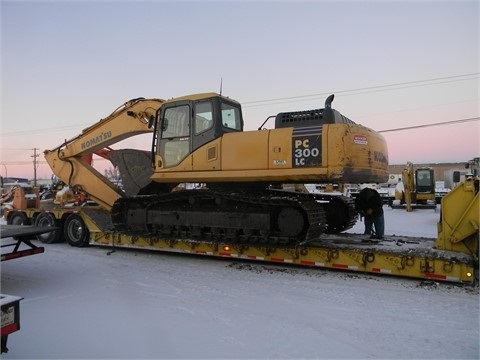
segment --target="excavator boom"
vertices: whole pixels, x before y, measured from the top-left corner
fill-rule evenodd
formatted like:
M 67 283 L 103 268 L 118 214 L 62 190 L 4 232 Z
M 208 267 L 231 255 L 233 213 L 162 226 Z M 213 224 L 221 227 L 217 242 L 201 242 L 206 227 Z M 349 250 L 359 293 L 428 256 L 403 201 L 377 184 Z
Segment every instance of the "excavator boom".
M 61 145 L 51 150 L 44 151 L 45 158 L 55 175 L 66 184 L 78 191 L 88 194 L 89 198 L 96 202 L 108 211 L 119 197 L 124 196 L 124 192 L 105 177 L 92 166 L 89 159 L 93 154 L 115 143 L 139 134 L 152 132 L 151 126 L 157 110 L 165 101 L 160 99 L 153 99 L 137 98 L 127 102 L 115 110 L 112 114 L 93 125 L 83 130 L 81 134 L 65 142 Z M 152 169 L 136 169 L 140 171 L 152 172 Z

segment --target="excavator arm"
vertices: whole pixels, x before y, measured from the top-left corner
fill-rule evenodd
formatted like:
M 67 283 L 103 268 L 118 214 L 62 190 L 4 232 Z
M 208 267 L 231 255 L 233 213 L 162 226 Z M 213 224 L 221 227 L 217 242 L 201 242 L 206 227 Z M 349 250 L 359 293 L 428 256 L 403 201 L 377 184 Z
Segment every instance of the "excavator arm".
M 140 134 L 154 132 L 151 125 L 157 110 L 165 101 L 160 99 L 154 99 L 136 98 L 123 104 L 107 117 L 84 129 L 81 134 L 65 142 L 61 145 L 51 150 L 44 150 L 45 159 L 55 175 L 74 190 L 87 194 L 90 198 L 108 211 L 116 200 L 124 195 L 124 191 L 110 181 L 92 166 L 91 159 L 93 154 L 99 154 L 112 160 L 112 152 L 111 145 Z M 145 168 L 138 171 L 143 173 Z
M 406 206 L 406 208 L 407 212 L 411 212 L 413 210 L 412 207 L 412 193 L 414 190 L 415 185 L 414 184 L 414 174 L 413 165 L 411 162 L 407 162 L 407 164 L 405 168 L 402 173 L 403 177 L 404 187 L 404 199 Z

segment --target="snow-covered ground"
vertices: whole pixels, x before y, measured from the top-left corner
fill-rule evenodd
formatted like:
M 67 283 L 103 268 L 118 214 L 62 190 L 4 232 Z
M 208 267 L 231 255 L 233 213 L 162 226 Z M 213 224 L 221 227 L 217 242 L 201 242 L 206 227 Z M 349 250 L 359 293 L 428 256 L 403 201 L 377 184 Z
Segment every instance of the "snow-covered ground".
M 117 250 L 110 254 L 109 249 L 98 247 L 79 249 L 63 244 L 45 245 L 46 253 L 1 263 L 1 293 L 21 296 L 21 330 L 10 335 L 8 342 L 9 352 L 1 355 L 3 359 L 170 358 L 209 359 L 349 358 L 414 359 L 426 358 L 447 359 L 479 359 L 479 288 L 446 284 L 425 283 L 417 280 L 306 268 L 278 266 L 261 263 L 141 251 Z M 435 237 L 439 211 L 419 210 L 410 213 L 385 207 L 387 234 Z M 363 223 L 358 223 L 350 232 L 363 232 Z

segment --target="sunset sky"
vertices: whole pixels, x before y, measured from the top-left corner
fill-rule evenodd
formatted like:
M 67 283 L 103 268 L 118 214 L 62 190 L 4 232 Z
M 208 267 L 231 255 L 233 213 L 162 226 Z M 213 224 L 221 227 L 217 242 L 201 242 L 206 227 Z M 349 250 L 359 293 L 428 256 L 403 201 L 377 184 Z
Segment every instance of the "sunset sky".
M 279 112 L 322 108 L 327 95 L 335 94 L 333 107 L 356 122 L 382 132 L 388 143 L 390 164 L 467 161 L 480 155 L 479 89 L 480 85 L 479 1 L 166 1 L 2 1 L 1 6 L 1 118 L 0 175 L 34 178 L 33 155 L 38 154 L 37 178 L 48 178 L 52 174 L 43 157 L 43 150 L 54 148 L 110 113 L 129 99 L 140 97 L 165 99 L 200 92 L 219 92 L 222 82 L 222 93 L 242 103 L 247 130 L 255 130 L 269 116 Z

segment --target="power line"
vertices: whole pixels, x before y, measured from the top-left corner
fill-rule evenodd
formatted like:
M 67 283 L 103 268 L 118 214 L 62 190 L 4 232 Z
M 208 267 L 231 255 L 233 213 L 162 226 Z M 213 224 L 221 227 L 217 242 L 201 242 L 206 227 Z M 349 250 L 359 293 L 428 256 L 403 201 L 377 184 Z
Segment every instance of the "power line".
M 337 94 L 342 93 L 355 93 L 349 95 L 355 95 L 363 93 L 373 92 L 385 90 L 393 90 L 421 86 L 435 85 L 445 83 L 468 80 L 471 80 L 479 77 L 480 73 L 471 73 L 469 74 L 457 75 L 445 77 L 397 83 L 385 85 L 381 85 L 366 87 L 344 90 L 331 91 L 327 92 L 312 94 L 289 97 L 276 98 L 253 101 L 243 102 L 243 105 L 247 105 L 244 107 L 250 107 L 276 104 L 302 100 L 313 100 L 311 98 L 328 95 L 333 93 Z M 466 77 L 470 78 L 462 79 Z
M 64 130 L 77 129 L 87 126 L 84 124 L 80 124 L 78 125 L 73 125 L 61 127 L 37 129 L 33 130 L 36 134 L 41 133 L 46 133 L 59 132 Z M 23 134 L 32 132 L 31 128 L 30 130 L 21 130 L 8 132 L 4 132 L 0 135 L 5 136 L 10 136 L 23 135 Z
M 435 123 L 418 125 L 398 128 L 388 129 L 377 131 L 380 133 L 393 132 L 398 131 L 409 130 L 413 129 L 430 127 L 448 125 L 468 122 L 479 121 L 480 119 L 479 117 L 475 117 L 471 118 L 467 118 Z M 21 165 L 30 164 L 30 162 L 24 161 L 1 161 L 2 164 L 9 165 Z M 37 161 L 37 164 L 46 164 L 46 161 Z M 31 149 L 7 149 L 10 150 L 33 150 Z M 98 161 L 106 160 L 101 158 L 96 160 Z M 3 148 L 2 148 L 2 150 L 8 150 Z
M 333 93 L 338 94 L 343 94 L 349 96 L 373 92 L 393 90 L 412 87 L 433 85 L 458 81 L 471 80 L 479 77 L 480 73 L 469 73 L 471 74 L 455 75 L 451 76 L 397 83 L 384 85 L 380 85 L 346 90 L 331 91 L 313 94 L 288 97 L 276 98 L 243 102 L 242 107 L 254 107 L 279 104 L 290 102 L 312 100 L 316 97 L 329 95 Z M 77 129 L 88 125 L 72 125 L 53 128 L 46 128 L 34 130 L 37 133 L 48 132 L 48 133 L 71 129 Z M 3 132 L 0 136 L 12 136 L 21 135 L 32 131 L 31 129 L 29 130 L 21 130 L 9 132 Z M 3 148 L 3 150 L 21 150 L 19 149 L 7 149 Z
M 32 161 L 0 161 L 0 165 L 15 166 L 20 166 L 27 165 L 31 166 L 32 165 Z M 48 162 L 43 160 L 37 160 L 35 163 L 37 167 L 40 165 L 44 165 L 48 164 Z M 96 158 L 92 161 L 97 162 L 101 162 L 108 161 L 107 159 L 101 158 Z
M 471 118 L 460 119 L 442 122 L 428 124 L 424 124 L 412 126 L 397 128 L 380 130 L 376 132 L 382 133 L 400 131 L 422 128 L 447 125 L 462 123 L 478 121 L 480 120 L 480 116 Z M 11 165 L 28 165 L 32 163 L 29 161 L 0 161 L 0 164 Z M 48 163 L 45 161 L 38 161 L 35 163 L 43 165 Z M 94 161 L 104 161 L 107 159 L 99 158 Z M 27 150 L 32 150 L 31 148 Z
M 480 120 L 479 116 L 474 118 L 470 118 L 455 120 L 449 121 L 430 124 L 425 124 L 413 126 L 398 128 L 382 130 L 378 131 L 380 133 L 399 131 L 421 128 L 422 128 L 452 124 L 468 122 L 476 121 Z

